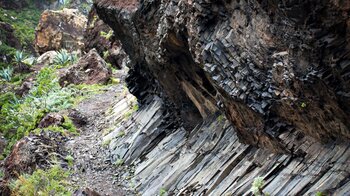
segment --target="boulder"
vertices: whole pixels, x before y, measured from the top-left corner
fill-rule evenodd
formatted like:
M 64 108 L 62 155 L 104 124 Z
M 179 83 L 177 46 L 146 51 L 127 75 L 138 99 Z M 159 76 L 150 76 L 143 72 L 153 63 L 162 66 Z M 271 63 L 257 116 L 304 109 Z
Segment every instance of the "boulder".
M 22 173 L 26 173 L 30 174 L 34 171 L 39 168 L 46 168 L 50 167 L 52 163 L 50 162 L 55 155 L 59 154 L 61 155 L 65 154 L 62 143 L 66 142 L 66 138 L 59 133 L 47 131 L 48 132 L 43 132 L 39 135 L 31 135 L 20 140 L 15 144 L 10 154 L 6 159 L 4 163 L 4 172 L 5 176 L 4 179 L 10 179 L 16 177 Z M 55 157 L 60 159 L 61 156 L 55 156 Z M 64 159 L 58 161 L 64 162 Z
M 57 113 L 50 113 L 46 115 L 40 122 L 38 126 L 38 128 L 46 128 L 50 126 L 57 126 L 61 125 L 64 121 L 64 117 L 61 115 Z
M 40 66 L 52 64 L 54 61 L 55 56 L 56 58 L 57 52 L 55 51 L 48 51 L 44 53 L 39 57 L 38 57 L 37 61 L 37 65 L 42 65 Z
M 112 29 L 99 18 L 94 7 L 93 7 L 89 13 L 88 19 L 87 26 L 84 37 L 85 41 L 85 46 L 84 50 L 87 52 L 94 48 L 95 48 L 100 55 L 109 63 L 113 66 L 117 68 L 121 69 L 126 62 L 128 58 L 126 54 L 122 48 L 120 41 L 115 38 L 114 34 Z
M 73 122 L 76 127 L 81 127 L 87 124 L 88 122 L 88 118 L 82 114 L 82 113 L 75 109 L 71 109 L 68 116 Z
M 87 20 L 85 16 L 80 13 L 75 9 L 62 9 L 64 10 L 57 11 L 47 10 L 42 13 L 39 23 L 36 29 L 35 42 L 35 47 L 36 51 L 40 54 L 52 50 L 58 50 L 62 48 L 65 48 L 69 50 L 75 50 L 80 49 L 84 45 L 83 41 L 84 29 L 85 29 Z
M 16 94 L 22 97 L 27 94 L 34 85 L 33 81 L 32 81 L 32 78 L 30 78 L 31 80 L 25 81 L 24 81 L 20 87 L 21 88 L 16 89 Z
M 102 59 L 95 49 L 93 49 L 80 59 L 78 63 L 74 65 L 64 72 L 60 77 L 59 82 L 61 86 L 65 86 L 68 84 L 102 84 L 106 83 L 109 79 L 111 75 L 111 69 L 107 65 L 103 58 Z

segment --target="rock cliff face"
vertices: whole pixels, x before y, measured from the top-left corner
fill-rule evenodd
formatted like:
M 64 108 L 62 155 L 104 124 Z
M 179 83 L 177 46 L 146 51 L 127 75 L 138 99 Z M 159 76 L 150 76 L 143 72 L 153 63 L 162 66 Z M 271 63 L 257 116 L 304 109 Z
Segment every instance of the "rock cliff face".
M 153 193 L 161 181 L 171 190 L 180 193 L 185 190 L 199 193 L 227 193 L 244 194 L 249 189 L 245 184 L 249 183 L 255 175 L 263 175 L 271 184 L 266 188 L 276 194 L 305 194 L 322 188 L 332 193 L 349 183 L 349 173 L 327 185 L 321 184 L 327 180 L 326 174 L 331 171 L 350 171 L 340 164 L 349 161 L 348 157 L 328 157 L 334 148 L 348 148 L 341 143 L 350 139 L 350 83 L 350 21 L 349 16 L 350 2 L 341 0 L 295 1 L 256 0 L 252 1 L 228 0 L 210 1 L 212 0 L 168 1 L 157 0 L 137 1 L 102 0 L 94 2 L 99 17 L 113 29 L 117 38 L 121 41 L 124 49 L 131 59 L 128 83 L 131 92 L 146 106 L 151 96 L 161 97 L 162 107 L 169 110 L 178 123 L 175 127 L 164 130 L 165 135 L 160 134 L 159 130 L 149 133 L 145 130 L 148 140 L 140 136 L 140 140 L 132 141 L 126 154 L 117 151 L 117 157 L 122 157 L 130 163 L 140 158 L 144 164 L 139 172 L 144 174 L 145 185 L 140 188 L 142 192 Z M 213 129 L 220 135 L 217 145 L 223 145 L 217 150 L 215 145 L 201 156 L 188 161 L 188 170 L 175 167 L 173 175 L 180 179 L 170 178 L 169 173 L 163 173 L 169 179 L 173 179 L 177 184 L 173 186 L 160 180 L 160 176 L 148 177 L 152 163 L 147 163 L 146 156 L 154 156 L 151 151 L 155 145 L 162 145 L 166 149 L 169 141 L 162 140 L 170 133 L 181 135 L 184 127 L 188 134 L 201 137 L 200 133 L 215 139 L 218 135 L 209 136 L 208 127 L 215 126 L 213 115 L 224 112 L 232 127 Z M 232 162 L 213 175 L 204 172 L 197 167 L 213 166 L 219 162 L 210 162 L 208 156 L 218 154 L 223 150 L 227 156 L 233 156 L 224 163 Z M 281 167 L 285 168 L 307 170 L 307 162 L 319 169 L 319 174 L 306 171 L 298 178 L 283 169 L 275 169 Z M 285 158 L 272 154 L 269 160 L 259 160 L 259 151 L 256 147 L 276 153 L 285 153 Z M 182 136 L 173 136 L 180 139 L 178 144 L 195 145 L 193 139 Z M 226 152 L 226 148 L 237 141 L 225 141 L 237 133 L 240 143 Z M 255 165 L 248 166 L 237 164 L 250 155 Z M 137 141 L 151 141 L 140 149 L 129 150 L 141 145 Z M 197 184 L 188 177 L 190 172 L 196 173 Z M 168 166 L 160 164 L 161 172 L 172 170 Z M 339 169 L 329 165 L 333 161 L 340 163 Z M 162 127 L 170 121 L 149 126 Z M 283 181 L 285 187 L 278 189 L 275 186 Z M 185 149 L 174 144 L 171 149 Z M 286 179 L 281 175 L 287 173 L 291 176 Z M 232 169 L 245 172 L 231 173 Z M 314 155 L 318 148 L 321 154 Z M 199 146 L 195 152 L 202 152 Z M 209 178 L 207 182 L 201 174 Z M 124 149 L 112 146 L 112 149 Z M 180 153 L 174 159 L 179 160 Z M 203 143 L 210 142 L 203 138 Z M 177 163 L 171 159 L 169 163 Z
M 98 15 L 111 26 L 123 44 L 132 61 L 132 78 L 136 75 L 148 75 L 146 78 L 154 78 L 161 89 L 157 91 L 173 103 L 182 114 L 182 120 L 192 128 L 200 119 L 204 119 L 219 109 L 225 112 L 228 118 L 236 128 L 241 140 L 246 143 L 283 152 L 291 151 L 279 137 L 282 133 L 298 131 L 301 136 L 308 135 L 324 142 L 332 141 L 337 138 L 350 139 L 348 116 L 350 112 L 349 97 L 349 72 L 350 66 L 349 55 L 350 22 L 348 13 L 350 4 L 345 1 L 289 1 L 285 2 L 273 1 L 255 1 L 248 3 L 241 1 L 160 1 L 123 2 L 103 0 L 96 3 Z M 155 86 L 153 81 L 149 79 L 150 86 Z

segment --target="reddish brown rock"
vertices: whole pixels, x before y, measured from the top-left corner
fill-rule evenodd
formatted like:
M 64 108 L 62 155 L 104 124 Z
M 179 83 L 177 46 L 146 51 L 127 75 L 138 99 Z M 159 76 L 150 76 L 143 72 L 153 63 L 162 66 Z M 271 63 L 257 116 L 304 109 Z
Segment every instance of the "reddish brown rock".
M 35 44 L 36 51 L 41 54 L 47 51 L 54 50 L 58 50 L 64 48 L 71 50 L 76 50 L 82 48 L 84 44 L 83 42 L 84 28 L 85 30 L 87 20 L 85 16 L 78 12 L 78 10 L 72 9 L 62 9 L 64 10 L 57 11 L 47 10 L 42 13 L 41 18 L 38 25 L 36 29 Z
M 40 122 L 38 126 L 38 128 L 46 128 L 50 126 L 56 126 L 61 125 L 64 121 L 64 117 L 62 115 L 55 113 L 50 113 L 46 115 Z
M 63 73 L 60 77 L 59 82 L 61 86 L 65 86 L 68 84 L 83 84 L 81 83 L 90 84 L 105 84 L 109 79 L 111 75 L 111 69 L 108 67 L 106 62 L 99 55 L 95 49 L 93 49 L 79 60 L 79 62 L 71 67 Z
M 4 171 L 5 175 L 4 179 L 10 179 L 16 177 L 21 174 L 26 173 L 30 174 L 38 168 L 46 168 L 51 166 L 51 162 L 53 157 L 54 159 L 57 154 L 64 154 L 64 151 L 62 143 L 67 140 L 59 133 L 50 132 L 44 132 L 39 135 L 32 135 L 24 138 L 20 140 L 14 145 L 12 150 L 10 154 L 6 159 L 4 163 Z M 61 158 L 59 156 L 55 158 Z

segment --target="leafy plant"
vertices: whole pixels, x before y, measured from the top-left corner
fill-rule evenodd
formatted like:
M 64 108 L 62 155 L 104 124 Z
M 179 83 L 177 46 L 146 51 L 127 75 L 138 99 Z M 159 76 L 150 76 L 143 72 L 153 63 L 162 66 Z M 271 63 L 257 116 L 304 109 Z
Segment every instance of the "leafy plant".
M 24 136 L 35 130 L 36 126 L 45 114 L 49 112 L 56 112 L 73 106 L 76 90 L 71 88 L 61 88 L 58 83 L 56 74 L 54 69 L 50 68 L 43 68 L 36 77 L 36 83 L 25 98 L 21 100 L 14 99 L 9 95 L 3 98 L 8 100 L 1 106 L 0 115 L 0 129 L 6 138 L 10 141 L 6 149 L 5 154 L 9 152 L 13 144 Z M 66 129 L 73 132 L 76 130 L 71 121 L 67 120 L 61 127 L 53 128 L 53 131 L 58 131 Z
M 27 69 L 29 65 L 24 62 L 26 62 L 25 59 L 27 58 L 23 53 L 23 51 L 18 51 L 18 49 L 15 53 L 14 58 L 13 57 L 15 65 L 17 65 L 20 70 L 25 70 Z
M 27 65 L 32 66 L 36 64 L 37 63 L 37 59 L 36 58 L 32 56 L 33 57 L 29 57 L 22 60 L 23 63 Z
M 61 5 L 61 9 L 66 8 L 69 6 L 70 2 L 70 0 L 62 0 L 60 1 Z
M 159 192 L 159 196 L 166 196 L 167 194 L 167 193 L 166 189 L 162 188 L 161 188 Z
M 32 196 L 41 195 L 45 196 L 52 195 L 72 195 L 71 189 L 73 189 L 67 181 L 68 177 L 69 177 L 70 173 L 64 170 L 59 166 L 56 165 L 49 169 L 45 171 L 40 169 L 36 170 L 32 175 L 25 174 L 20 176 L 17 180 L 12 182 L 10 186 L 13 195 L 24 196 Z
M 70 61 L 70 56 L 67 51 L 68 50 L 62 49 L 58 52 L 57 53 L 57 54 L 54 59 L 54 63 L 57 65 L 64 67 L 64 66 L 68 65 L 68 64 Z
M 263 179 L 263 177 L 256 177 L 253 182 L 252 185 L 251 189 L 250 189 L 253 193 L 256 196 L 268 196 L 269 194 L 263 192 L 263 189 L 265 182 Z
M 66 161 L 68 162 L 68 166 L 72 167 L 73 165 L 74 157 L 70 155 L 67 155 L 65 158 Z
M 23 56 L 23 51 L 16 51 L 14 57 L 14 62 L 17 64 L 21 64 L 22 62 L 25 58 L 24 54 Z
M 11 81 L 12 76 L 13 72 L 13 68 L 9 66 L 6 68 L 2 68 L 4 69 L 0 70 L 0 77 L 6 81 L 8 82 Z
M 24 49 L 28 48 L 32 44 L 35 37 L 35 29 L 39 21 L 42 11 L 37 8 L 34 3 L 30 3 L 26 8 L 21 9 L 7 10 L 0 7 L 0 20 L 9 24 L 14 28 L 14 34 L 19 40 Z M 16 49 L 9 46 L 3 43 L 0 47 L 0 54 L 9 54 L 8 57 L 12 57 L 15 53 Z M 6 40 L 1 38 L 1 34 L 5 35 L 0 32 L 0 40 Z
M 63 49 L 61 49 L 61 50 L 57 52 L 57 54 L 54 59 L 54 65 L 55 63 L 58 67 L 57 68 L 65 67 L 66 66 L 73 63 L 77 62 L 78 58 L 77 54 L 72 53 L 68 53 L 67 50 Z
M 318 191 L 316 194 L 316 196 L 324 196 L 326 195 L 322 193 L 324 192 Z
M 119 159 L 113 164 L 117 166 L 122 166 L 124 164 L 124 160 L 123 159 Z
M 113 36 L 113 31 L 111 30 L 107 33 L 103 31 L 100 32 L 100 36 L 103 37 L 108 40 Z

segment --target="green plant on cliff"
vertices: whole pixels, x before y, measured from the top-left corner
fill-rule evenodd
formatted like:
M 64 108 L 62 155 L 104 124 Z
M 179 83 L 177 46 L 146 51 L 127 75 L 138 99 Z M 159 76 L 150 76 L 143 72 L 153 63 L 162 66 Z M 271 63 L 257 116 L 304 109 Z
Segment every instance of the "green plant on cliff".
M 269 196 L 269 194 L 268 193 L 264 193 L 263 190 L 264 184 L 265 186 L 265 182 L 263 178 L 264 177 L 256 177 L 253 182 L 252 185 L 251 189 L 250 189 L 255 196 Z
M 71 172 L 66 171 L 62 168 L 57 165 L 47 170 L 37 169 L 32 175 L 24 174 L 20 176 L 17 180 L 12 182 L 10 186 L 11 192 L 12 190 L 12 195 L 21 196 L 38 196 L 43 195 L 41 196 L 58 195 L 72 195 L 72 190 L 74 189 L 68 181 L 68 178 Z
M 107 33 L 103 31 L 100 32 L 100 36 L 103 37 L 108 40 L 113 36 L 113 31 L 111 30 Z

